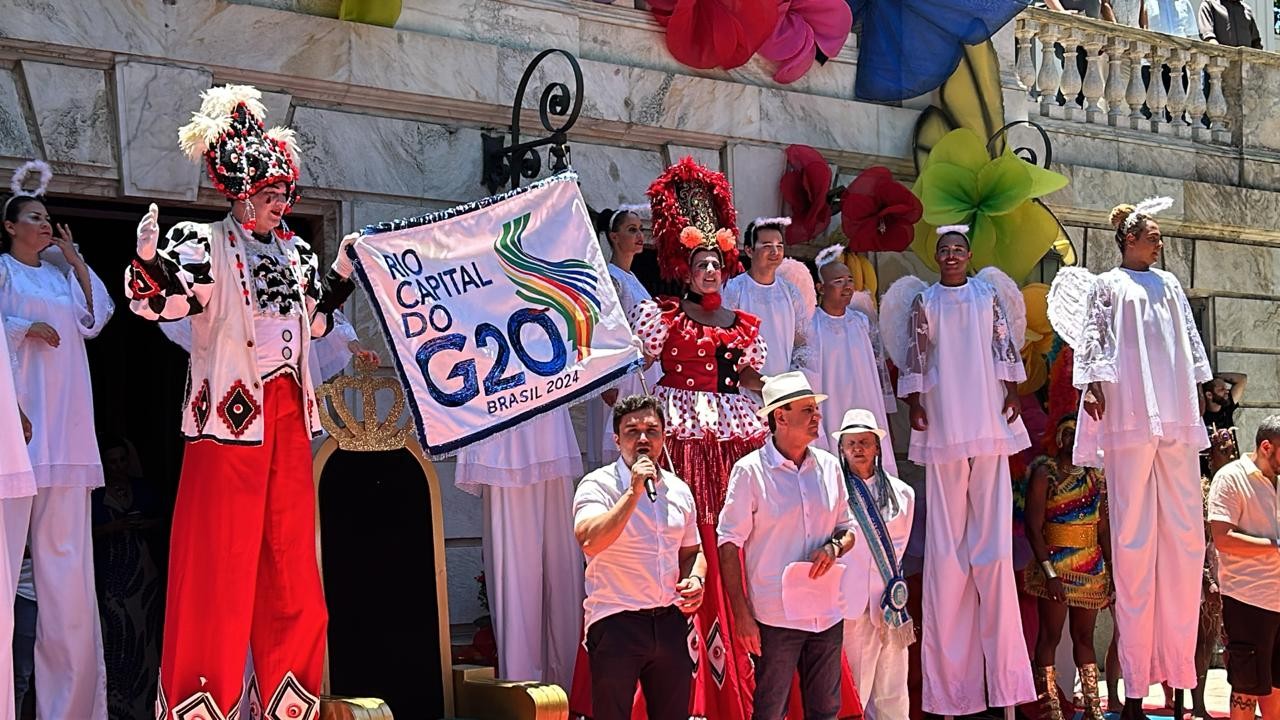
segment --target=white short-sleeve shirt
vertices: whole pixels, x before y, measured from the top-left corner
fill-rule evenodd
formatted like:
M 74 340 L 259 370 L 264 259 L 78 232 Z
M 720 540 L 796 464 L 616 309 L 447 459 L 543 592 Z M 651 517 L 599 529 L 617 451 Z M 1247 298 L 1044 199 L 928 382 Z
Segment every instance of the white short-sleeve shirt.
M 1233 524 L 1243 534 L 1280 541 L 1280 505 L 1275 484 L 1261 473 L 1248 454 L 1220 468 L 1214 477 L 1208 500 L 1208 520 Z M 1219 585 L 1222 593 L 1238 601 L 1274 612 L 1280 612 L 1280 550 L 1256 556 L 1243 557 L 1219 550 Z
M 611 545 L 588 559 L 585 574 L 584 628 L 603 618 L 625 611 L 671 606 L 679 599 L 675 588 L 680 579 L 680 548 L 699 545 L 694 498 L 688 486 L 672 473 L 661 471 L 661 481 L 656 484 L 657 500 L 652 502 L 646 497 L 639 498 L 620 535 Z M 621 459 L 587 474 L 578 485 L 574 498 L 574 525 L 606 512 L 619 502 L 631 483 L 631 471 Z

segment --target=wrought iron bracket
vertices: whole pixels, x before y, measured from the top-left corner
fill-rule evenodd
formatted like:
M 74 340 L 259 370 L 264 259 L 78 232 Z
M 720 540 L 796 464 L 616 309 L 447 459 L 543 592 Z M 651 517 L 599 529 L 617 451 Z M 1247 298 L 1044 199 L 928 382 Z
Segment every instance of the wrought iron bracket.
M 537 149 L 548 145 L 552 173 L 569 168 L 570 149 L 568 143 L 568 132 L 576 122 L 581 110 L 583 99 L 583 76 L 577 58 L 568 51 L 552 48 L 539 53 L 526 68 L 518 86 L 512 109 L 509 146 L 505 136 L 482 134 L 482 182 L 491 194 L 497 194 L 506 183 L 512 190 L 520 186 L 521 178 L 534 179 L 542 172 L 542 160 Z M 521 115 L 526 91 L 536 69 L 542 61 L 553 54 L 561 55 L 568 61 L 573 73 L 573 91 L 564 82 L 551 82 L 542 91 L 538 106 L 539 120 L 548 136 L 535 140 L 521 142 Z M 559 125 L 553 124 L 553 118 L 565 118 Z

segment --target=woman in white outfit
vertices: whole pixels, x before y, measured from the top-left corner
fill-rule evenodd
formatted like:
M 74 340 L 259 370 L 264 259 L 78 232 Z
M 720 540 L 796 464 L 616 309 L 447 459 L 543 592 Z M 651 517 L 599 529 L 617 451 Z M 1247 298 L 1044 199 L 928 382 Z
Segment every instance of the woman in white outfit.
M 90 517 L 90 492 L 104 480 L 95 434 L 91 386 L 85 340 L 97 336 L 115 309 L 104 286 L 81 257 L 65 224 L 55 232 L 44 204 L 36 195 L 16 194 L 5 203 L 0 241 L 0 307 L 11 352 L 17 357 L 14 378 L 18 401 L 33 425 L 29 454 L 37 490 L 34 497 L 12 497 L 14 487 L 0 487 L 8 568 L 19 568 L 29 536 L 36 586 L 56 590 L 42 593 L 35 654 L 37 717 L 53 719 L 104 720 L 107 716 L 102 642 L 95 594 Z M 15 584 L 10 582 L 8 607 L 12 607 Z
M 631 270 L 634 259 L 644 250 L 645 242 L 642 213 L 647 213 L 649 205 L 623 205 L 616 209 L 604 209 L 595 215 L 595 229 L 606 241 L 611 251 L 608 269 L 624 313 L 629 317 L 633 308 L 642 301 L 651 300 L 651 295 Z M 606 464 L 617 459 L 619 450 L 613 439 L 612 414 L 611 408 L 618 398 L 636 394 L 648 394 L 647 390 L 653 388 L 661 377 L 660 367 L 651 362 L 643 371 L 643 385 L 639 373 L 625 375 L 614 387 L 603 392 L 601 397 L 605 406 L 601 451 L 602 462 Z

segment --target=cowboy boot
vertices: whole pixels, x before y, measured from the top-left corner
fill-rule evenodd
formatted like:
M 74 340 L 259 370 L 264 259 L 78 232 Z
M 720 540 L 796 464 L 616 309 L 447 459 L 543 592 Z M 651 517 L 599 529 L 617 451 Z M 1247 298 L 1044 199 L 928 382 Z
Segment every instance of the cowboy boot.
M 1065 720 L 1062 711 L 1059 701 L 1056 679 L 1056 668 L 1052 666 L 1034 667 L 1034 678 L 1038 694 L 1039 720 Z
M 1098 669 L 1095 663 L 1088 663 L 1079 668 L 1081 679 L 1083 702 L 1083 720 L 1105 720 L 1098 685 Z

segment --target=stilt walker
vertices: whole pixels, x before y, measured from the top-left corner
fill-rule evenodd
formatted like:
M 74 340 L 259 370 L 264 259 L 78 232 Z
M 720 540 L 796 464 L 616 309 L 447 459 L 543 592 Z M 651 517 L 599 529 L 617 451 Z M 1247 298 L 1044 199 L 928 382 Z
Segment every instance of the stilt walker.
M 53 589 L 42 594 L 36 634 L 34 676 L 38 717 L 45 719 L 106 720 L 108 711 L 102 636 L 95 589 L 91 516 L 91 491 L 105 482 L 97 442 L 86 341 L 100 334 L 115 309 L 105 286 L 80 255 L 66 225 L 53 226 L 42 198 L 52 174 L 45 164 L 32 161 L 15 173 L 12 197 L 4 203 L 0 251 L 0 315 L 4 316 L 10 350 L 16 357 L 12 375 L 18 400 L 33 426 L 27 449 L 38 492 L 33 496 L 15 492 L 2 500 L 7 563 L 11 573 L 6 602 L 11 613 L 24 551 L 29 544 L 35 586 Z M 22 191 L 22 178 L 28 168 L 41 170 L 41 185 L 34 193 Z
M 1116 595 L 1114 611 L 1119 634 L 1119 656 L 1125 682 L 1125 720 L 1142 717 L 1141 701 L 1150 685 L 1164 681 L 1177 690 L 1196 686 L 1195 649 L 1199 610 L 1199 592 L 1205 546 L 1198 453 L 1210 445 L 1201 414 L 1199 385 L 1213 376 L 1184 291 L 1175 275 L 1156 268 L 1163 242 L 1153 215 L 1173 204 L 1167 197 L 1114 208 L 1112 218 L 1122 265 L 1096 277 L 1084 269 L 1061 269 L 1049 294 L 1049 316 L 1054 328 L 1074 349 L 1074 383 L 1083 392 L 1073 462 L 1106 469 Z M 1176 692 L 1174 708 L 1180 710 L 1182 692 Z
M 191 360 L 181 431 L 187 441 L 173 521 L 164 641 L 156 717 L 161 720 L 232 720 L 246 695 L 270 718 L 317 719 L 327 620 L 315 549 L 315 506 L 310 441 L 320 430 L 309 362 L 311 339 L 329 333 L 333 313 L 352 290 L 351 264 L 343 250 L 357 235 L 344 238 L 332 269 L 322 275 L 315 252 L 281 223 L 297 196 L 298 163 L 291 130 L 263 130 L 261 94 L 250 86 L 225 86 L 205 91 L 201 108 L 178 134 L 184 151 L 203 163 L 215 187 L 233 201 L 230 215 L 216 223 L 178 223 L 161 241 L 154 204 L 138 226 L 137 256 L 125 276 L 132 311 L 145 319 L 167 321 L 191 316 Z M 257 677 L 244 684 L 246 652 L 251 647 Z
M 493 619 L 500 674 L 504 679 L 549 682 L 570 689 L 582 630 L 582 605 L 585 596 L 584 556 L 574 536 L 572 512 L 575 481 L 583 475 L 581 455 L 567 407 L 560 407 L 486 440 L 463 448 L 457 455 L 456 487 L 481 497 L 484 511 L 483 542 L 485 577 Z M 529 342 L 530 352 L 542 358 L 550 350 L 536 345 L 546 339 Z
M 923 593 L 923 710 L 943 716 L 973 714 L 991 706 L 1009 708 L 1035 699 L 1029 660 L 1019 624 L 1008 619 L 1019 617 L 1012 558 L 1012 494 L 1007 457 L 1031 445 L 1020 416 L 1016 385 L 1026 378 L 1019 352 L 1025 330 L 1025 309 L 1014 281 L 993 267 L 967 278 L 970 254 L 966 226 L 940 227 L 935 256 L 941 271 L 941 282 L 926 287 L 917 277 L 902 278 L 889 289 L 882 302 L 881 329 L 900 373 L 898 391 L 911 408 L 910 459 L 926 468 L 927 523 Z

